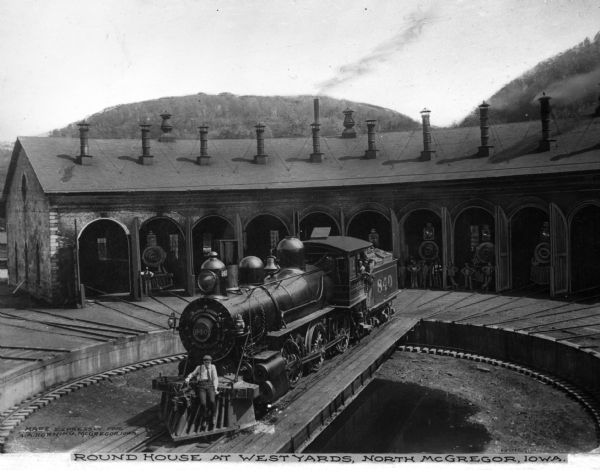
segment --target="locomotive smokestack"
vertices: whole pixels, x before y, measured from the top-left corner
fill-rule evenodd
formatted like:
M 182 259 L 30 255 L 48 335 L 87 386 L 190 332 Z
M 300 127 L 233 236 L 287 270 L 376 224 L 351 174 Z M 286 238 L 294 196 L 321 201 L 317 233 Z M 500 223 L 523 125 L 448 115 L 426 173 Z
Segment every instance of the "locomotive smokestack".
M 494 147 L 489 145 L 489 134 L 488 113 L 490 105 L 483 101 L 479 107 L 480 119 L 481 145 L 478 150 L 478 157 L 489 157 L 489 149 Z
M 378 150 L 376 149 L 375 140 L 375 130 L 376 120 L 367 120 L 366 123 L 367 123 L 368 143 L 368 148 L 365 152 L 364 159 L 375 159 L 377 155 Z
M 142 145 L 142 155 L 138 159 L 138 163 L 145 165 L 152 165 L 153 161 L 153 157 L 150 153 L 150 141 L 149 134 L 151 125 L 144 123 L 145 124 L 140 124 Z
M 91 163 L 88 159 L 92 157 L 89 155 L 88 134 L 90 125 L 84 121 L 83 121 L 77 125 L 79 129 L 80 145 L 80 154 L 76 157 L 75 161 L 77 164 L 84 165 Z
M 197 165 L 208 165 L 211 157 L 208 155 L 207 146 L 207 142 L 208 126 L 204 125 L 198 127 L 200 138 L 200 154 L 197 158 Z
M 551 109 L 550 101 L 551 97 L 546 95 L 544 91 L 541 96 L 538 100 L 540 103 L 540 112 L 542 128 L 542 138 L 539 142 L 538 151 L 542 152 L 550 150 L 550 143 L 554 141 L 553 139 L 550 139 L 550 130 L 549 128 Z
M 161 127 L 162 135 L 158 138 L 159 142 L 175 142 L 175 137 L 171 133 L 173 127 L 170 123 L 170 119 L 172 115 L 165 110 L 160 116 L 162 119 Z
M 430 161 L 432 155 L 436 152 L 431 147 L 431 136 L 430 119 L 430 115 L 431 111 L 425 108 L 421 112 L 422 117 L 423 135 L 423 150 L 421 153 L 421 161 Z
M 264 132 L 265 126 L 259 122 L 255 127 L 256 131 L 257 143 L 257 154 L 255 155 L 254 162 L 257 164 L 266 164 L 268 157 L 264 152 Z

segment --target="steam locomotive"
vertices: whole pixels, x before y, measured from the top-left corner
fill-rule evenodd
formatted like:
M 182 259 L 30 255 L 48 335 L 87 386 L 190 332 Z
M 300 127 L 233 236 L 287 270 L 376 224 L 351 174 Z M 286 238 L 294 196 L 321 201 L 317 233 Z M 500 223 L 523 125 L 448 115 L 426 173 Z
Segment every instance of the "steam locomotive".
M 178 329 L 181 341 L 189 355 L 179 366 L 179 375 L 153 379 L 153 388 L 162 392 L 160 413 L 173 440 L 180 440 L 241 429 L 256 424 L 255 406 L 272 404 L 297 384 L 304 373 L 319 369 L 326 357 L 346 350 L 352 341 L 367 334 L 376 326 L 386 321 L 393 312 L 391 303 L 398 291 L 397 264 L 391 253 L 375 248 L 371 242 L 344 236 L 329 236 L 303 242 L 293 237 L 287 237 L 278 243 L 276 257 L 268 257 L 266 265 L 258 257 L 250 256 L 240 260 L 238 285 L 232 288 L 227 269 L 214 252 L 203 264 L 197 278 L 197 285 L 202 295 L 190 303 L 181 314 Z M 211 355 L 219 373 L 216 415 L 209 422 L 200 403 L 196 386 L 185 382 L 184 377 L 201 362 L 204 355 Z

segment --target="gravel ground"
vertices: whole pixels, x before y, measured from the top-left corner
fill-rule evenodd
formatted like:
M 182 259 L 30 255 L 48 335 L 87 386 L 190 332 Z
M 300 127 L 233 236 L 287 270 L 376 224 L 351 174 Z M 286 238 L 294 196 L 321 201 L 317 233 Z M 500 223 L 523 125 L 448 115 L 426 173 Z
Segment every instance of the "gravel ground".
M 177 375 L 177 363 L 170 363 L 111 378 L 87 387 L 65 396 L 34 413 L 12 432 L 10 438 L 5 447 L 5 452 L 65 452 L 81 444 L 90 438 L 90 433 L 126 433 L 126 428 L 158 412 L 156 407 L 160 400 L 160 393 L 151 389 L 151 381 L 161 373 L 165 375 Z
M 469 422 L 483 426 L 487 430 L 483 451 L 494 453 L 568 452 L 573 453 L 589 451 L 597 446 L 593 420 L 579 404 L 561 392 L 532 378 L 500 367 L 454 358 L 417 353 L 397 352 L 378 371 L 378 378 L 387 381 L 411 384 L 446 393 L 450 398 L 467 404 Z M 6 452 L 62 452 L 67 451 L 89 439 L 89 432 L 126 432 L 127 427 L 154 413 L 161 395 L 151 390 L 151 380 L 159 374 L 170 375 L 176 373 L 176 364 L 166 364 L 106 380 L 63 397 L 33 414 L 13 432 L 6 446 Z
M 410 383 L 447 392 L 469 404 L 472 408 L 472 414 L 468 417 L 469 421 L 483 425 L 490 436 L 483 452 L 500 453 L 568 452 L 573 453 L 587 452 L 597 447 L 594 422 L 579 403 L 550 386 L 532 378 L 501 367 L 451 357 L 437 356 L 421 353 L 397 352 L 378 371 L 378 378 L 390 381 Z

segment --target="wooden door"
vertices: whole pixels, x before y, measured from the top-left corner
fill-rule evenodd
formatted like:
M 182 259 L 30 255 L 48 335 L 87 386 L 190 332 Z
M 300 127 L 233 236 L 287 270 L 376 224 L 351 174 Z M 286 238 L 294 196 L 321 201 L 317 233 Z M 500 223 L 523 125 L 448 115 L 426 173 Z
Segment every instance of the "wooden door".
M 550 228 L 551 260 L 550 285 L 550 292 L 551 296 L 563 295 L 569 292 L 568 252 L 569 240 L 568 227 L 566 219 L 559 207 L 552 202 L 550 205 Z
M 510 239 L 508 219 L 504 211 L 500 206 L 496 206 L 495 215 L 495 256 L 496 260 L 495 275 L 496 292 L 499 292 L 510 289 Z

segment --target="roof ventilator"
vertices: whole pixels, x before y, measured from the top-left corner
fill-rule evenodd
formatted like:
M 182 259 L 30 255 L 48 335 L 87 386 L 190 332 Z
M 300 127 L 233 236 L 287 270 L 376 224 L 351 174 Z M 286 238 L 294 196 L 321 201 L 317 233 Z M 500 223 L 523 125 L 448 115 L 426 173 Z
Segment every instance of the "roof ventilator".
M 200 138 L 200 155 L 197 157 L 196 162 L 199 165 L 210 165 L 210 158 L 211 158 L 208 154 L 207 148 L 207 144 L 208 126 L 204 125 L 198 127 Z
M 158 141 L 166 143 L 175 142 L 175 136 L 171 132 L 173 127 L 170 123 L 170 119 L 172 115 L 166 111 L 164 111 L 160 116 L 162 119 L 161 127 L 160 128 L 162 132 L 161 136 L 159 137 Z
M 264 152 L 264 132 L 265 126 L 259 122 L 255 127 L 256 131 L 257 143 L 257 153 L 254 158 L 254 163 L 259 164 L 266 164 L 268 160 L 268 156 Z
M 490 153 L 490 149 L 494 147 L 489 144 L 489 129 L 488 114 L 490 105 L 483 101 L 481 105 L 479 105 L 480 123 L 481 141 L 481 145 L 478 149 L 478 157 L 489 157 Z
M 342 133 L 342 138 L 356 138 L 357 134 L 354 128 L 355 124 L 353 117 L 353 113 L 354 111 L 349 108 L 343 111 L 344 116 L 343 126 L 344 124 L 344 129 Z
M 149 134 L 151 125 L 146 123 L 140 124 L 142 144 L 142 155 L 138 157 L 138 163 L 144 165 L 153 165 L 153 157 L 150 153 L 150 141 Z
M 314 99 L 314 121 L 311 125 L 312 132 L 313 146 L 313 153 L 310 154 L 310 163 L 321 163 L 322 159 L 323 153 L 320 152 L 320 141 L 319 134 L 320 130 L 319 115 L 319 98 Z
M 364 157 L 366 159 L 376 159 L 378 150 L 376 149 L 375 140 L 375 130 L 376 120 L 371 119 L 366 121 L 367 126 L 368 144 L 368 148 L 365 152 Z
M 80 145 L 80 152 L 75 159 L 75 163 L 81 165 L 90 165 L 92 156 L 89 155 L 88 134 L 90 125 L 87 122 L 83 121 L 77 125 L 79 129 Z
M 546 95 L 544 91 L 541 96 L 538 100 L 540 103 L 540 112 L 542 128 L 542 138 L 539 142 L 538 151 L 541 152 L 549 151 L 551 142 L 555 142 L 555 140 L 550 138 L 550 125 L 549 127 L 550 120 L 551 108 L 550 101 L 551 97 Z
M 422 117 L 423 137 L 423 151 L 421 151 L 421 161 L 430 161 L 432 156 L 436 151 L 431 149 L 432 140 L 431 136 L 430 115 L 431 111 L 425 108 L 420 112 Z

